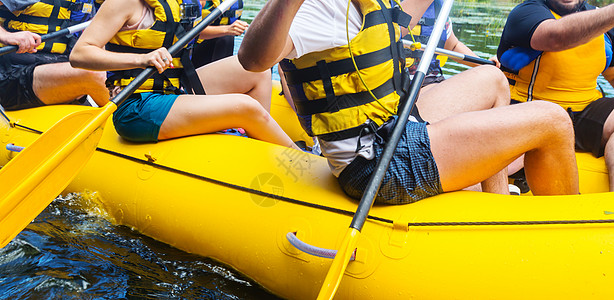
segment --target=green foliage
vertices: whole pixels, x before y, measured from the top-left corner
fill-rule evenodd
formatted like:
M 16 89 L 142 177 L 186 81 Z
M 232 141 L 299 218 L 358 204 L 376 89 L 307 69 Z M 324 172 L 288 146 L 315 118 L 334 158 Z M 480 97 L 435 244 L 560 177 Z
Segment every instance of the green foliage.
M 607 5 L 614 3 L 614 0 L 591 0 L 587 2 L 598 7 L 599 7 Z

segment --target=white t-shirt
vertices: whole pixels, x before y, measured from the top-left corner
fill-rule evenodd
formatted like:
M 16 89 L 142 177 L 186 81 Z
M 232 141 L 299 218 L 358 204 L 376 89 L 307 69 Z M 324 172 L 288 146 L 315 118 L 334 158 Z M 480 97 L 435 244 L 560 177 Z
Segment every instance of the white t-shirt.
M 348 0 L 305 0 L 295 17 L 291 26 L 289 33 L 296 51 L 287 58 L 296 58 L 308 53 L 320 51 L 340 46 L 347 45 L 346 22 L 346 16 L 348 5 Z M 352 4 L 350 8 L 348 30 L 350 35 L 350 39 L 356 36 L 359 31 L 362 24 L 362 17 L 354 5 Z

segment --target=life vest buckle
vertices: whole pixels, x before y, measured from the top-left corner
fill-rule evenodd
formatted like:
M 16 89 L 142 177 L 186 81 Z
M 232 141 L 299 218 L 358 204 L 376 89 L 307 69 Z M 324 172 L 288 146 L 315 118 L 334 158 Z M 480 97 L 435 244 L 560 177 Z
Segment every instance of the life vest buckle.
M 91 14 L 93 9 L 93 5 L 90 3 L 83 3 L 82 7 L 81 12 L 87 14 Z
M 93 6 L 91 3 L 81 2 L 75 2 L 71 3 L 68 9 L 69 10 L 73 12 L 81 12 L 85 14 L 91 14 L 93 10 Z

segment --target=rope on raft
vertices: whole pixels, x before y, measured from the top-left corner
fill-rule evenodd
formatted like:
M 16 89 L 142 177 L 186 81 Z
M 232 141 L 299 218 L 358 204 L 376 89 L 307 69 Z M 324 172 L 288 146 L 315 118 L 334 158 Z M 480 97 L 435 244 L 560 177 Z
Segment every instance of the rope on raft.
M 349 216 L 353 216 L 355 212 L 313 203 L 273 194 L 258 190 L 226 182 L 159 164 L 146 160 L 134 157 L 103 148 L 97 147 L 96 151 L 104 153 L 125 159 L 149 165 L 160 169 L 179 174 L 242 191 L 286 202 Z M 407 227 L 428 227 L 451 226 L 503 226 L 518 225 L 522 226 L 535 225 L 562 225 L 585 224 L 607 224 L 614 223 L 614 219 L 596 219 L 594 220 L 553 220 L 533 221 L 529 220 L 525 221 L 492 221 L 470 222 L 411 222 L 407 223 Z M 12 122 L 4 112 L 0 109 L 0 114 L 11 124 L 16 125 L 14 127 L 20 128 L 40 134 L 44 132 Z M 394 220 L 370 215 L 366 218 L 370 220 L 393 224 Z

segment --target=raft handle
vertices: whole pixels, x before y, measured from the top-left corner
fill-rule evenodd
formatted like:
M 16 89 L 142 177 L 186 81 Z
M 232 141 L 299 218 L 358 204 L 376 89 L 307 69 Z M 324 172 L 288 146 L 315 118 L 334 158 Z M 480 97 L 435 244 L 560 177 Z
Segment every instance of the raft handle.
M 10 143 L 6 145 L 6 149 L 9 151 L 16 152 L 21 152 L 26 147 L 17 146 L 12 143 Z
M 302 241 L 296 236 L 296 232 L 287 232 L 286 236 L 288 240 L 294 247 L 303 252 L 315 256 L 325 258 L 334 259 L 337 252 L 337 250 L 328 249 L 316 247 L 317 246 L 310 245 Z M 349 261 L 355 260 L 356 254 L 356 249 L 355 249 Z

